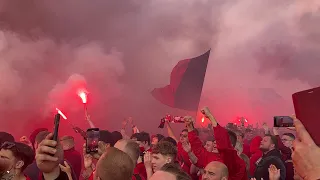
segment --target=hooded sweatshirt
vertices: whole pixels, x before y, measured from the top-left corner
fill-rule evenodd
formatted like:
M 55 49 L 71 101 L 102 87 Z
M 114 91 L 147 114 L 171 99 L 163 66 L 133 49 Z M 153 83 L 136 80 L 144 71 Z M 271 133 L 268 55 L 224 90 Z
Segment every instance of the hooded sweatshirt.
M 262 138 L 263 137 L 257 136 L 253 138 L 250 144 L 250 151 L 251 155 L 250 160 L 250 175 L 252 176 L 254 174 L 256 167 L 256 162 L 257 162 L 259 158 L 261 158 L 263 153 L 262 152 L 259 148 L 260 144 L 262 140 Z

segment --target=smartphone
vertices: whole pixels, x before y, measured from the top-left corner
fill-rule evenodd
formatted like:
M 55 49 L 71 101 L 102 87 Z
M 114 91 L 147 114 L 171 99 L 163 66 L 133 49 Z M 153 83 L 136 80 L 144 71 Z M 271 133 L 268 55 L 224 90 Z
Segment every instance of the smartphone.
M 294 127 L 293 119 L 289 116 L 274 116 L 274 127 Z
M 315 143 L 319 146 L 320 144 L 320 136 L 319 125 L 320 113 L 319 109 L 320 105 L 320 87 L 315 88 L 302 91 L 295 93 L 292 95 L 295 112 L 297 118 L 302 122 L 306 129 L 313 139 Z
M 100 137 L 100 133 L 99 128 L 91 128 L 86 131 L 86 153 L 90 154 L 91 153 L 97 153 L 98 151 L 98 144 Z
M 58 140 L 58 133 L 59 129 L 60 119 L 61 118 L 60 114 L 56 114 L 54 120 L 54 131 L 52 132 L 54 132 L 53 136 L 53 140 L 56 141 Z

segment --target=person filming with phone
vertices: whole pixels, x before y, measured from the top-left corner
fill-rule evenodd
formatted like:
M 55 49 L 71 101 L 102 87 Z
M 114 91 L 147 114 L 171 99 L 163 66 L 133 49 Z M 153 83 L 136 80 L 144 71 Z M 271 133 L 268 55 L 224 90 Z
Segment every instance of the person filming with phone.
M 39 175 L 39 179 L 42 180 L 47 180 L 58 179 L 64 180 L 77 179 L 74 177 L 74 173 L 70 172 L 70 173 L 65 172 L 60 168 L 59 164 L 65 165 L 64 160 L 64 156 L 62 147 L 59 141 L 52 140 L 54 136 L 53 133 L 49 133 L 43 141 L 39 144 L 37 150 L 36 148 L 36 153 L 35 160 L 36 158 L 36 163 L 40 171 Z

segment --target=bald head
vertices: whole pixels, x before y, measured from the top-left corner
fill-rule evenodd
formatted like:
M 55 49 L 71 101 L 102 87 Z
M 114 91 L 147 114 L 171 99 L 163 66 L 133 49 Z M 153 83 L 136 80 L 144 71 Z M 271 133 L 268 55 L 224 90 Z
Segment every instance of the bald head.
M 97 163 L 96 173 L 95 174 L 95 179 L 98 180 L 98 179 L 105 180 L 131 180 L 134 168 L 134 165 L 129 155 L 128 155 L 124 152 L 116 148 L 111 147 L 106 149 L 106 152 L 102 155 Z
M 124 152 L 129 155 L 132 160 L 135 166 L 136 164 L 140 154 L 140 150 L 139 145 L 138 143 L 132 140 L 126 140 L 122 139 L 118 141 L 117 142 L 114 146 L 116 148 Z
M 214 162 L 211 162 L 205 167 L 203 176 L 203 180 L 227 180 L 228 178 L 228 169 L 226 165 L 222 163 L 217 161 L 212 161 Z

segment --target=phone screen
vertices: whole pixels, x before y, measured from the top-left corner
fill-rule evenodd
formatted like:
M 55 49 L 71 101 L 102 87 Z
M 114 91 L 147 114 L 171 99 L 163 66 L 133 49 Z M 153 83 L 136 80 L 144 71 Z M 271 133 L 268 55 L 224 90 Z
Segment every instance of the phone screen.
M 319 123 L 318 119 L 320 119 L 320 113 L 319 109 L 320 105 L 320 87 L 319 87 L 311 89 L 295 93 L 292 95 L 294 107 L 296 115 L 296 116 L 303 124 L 317 145 L 320 145 L 320 138 Z
M 275 116 L 274 119 L 274 127 L 294 127 L 293 119 L 289 116 Z
M 98 128 L 91 128 L 93 129 L 88 129 L 86 135 L 86 152 L 89 153 L 94 153 L 98 152 L 98 144 L 100 137 L 100 133 Z

